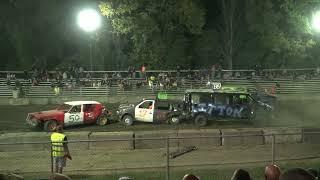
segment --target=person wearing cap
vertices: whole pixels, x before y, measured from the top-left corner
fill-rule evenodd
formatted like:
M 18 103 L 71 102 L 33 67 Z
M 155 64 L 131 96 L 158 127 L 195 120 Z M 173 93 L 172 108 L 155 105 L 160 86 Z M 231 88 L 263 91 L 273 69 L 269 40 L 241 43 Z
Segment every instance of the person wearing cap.
M 63 168 L 66 167 L 66 158 L 72 159 L 69 151 L 67 143 L 67 139 L 66 135 L 63 134 L 63 129 L 61 125 L 59 125 L 53 130 L 56 131 L 52 133 L 51 136 L 52 152 L 53 162 L 55 165 L 55 172 L 58 173 L 62 174 Z

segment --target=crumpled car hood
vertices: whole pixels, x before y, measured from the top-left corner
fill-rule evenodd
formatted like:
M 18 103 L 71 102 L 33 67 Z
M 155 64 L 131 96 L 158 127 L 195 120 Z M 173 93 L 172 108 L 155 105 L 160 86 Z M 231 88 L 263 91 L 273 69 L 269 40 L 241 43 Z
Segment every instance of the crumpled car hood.
M 62 110 L 49 110 L 47 111 L 34 112 L 28 114 L 31 115 L 38 119 L 39 118 L 43 118 L 54 117 L 58 115 L 63 115 L 65 112 Z
M 118 109 L 121 110 L 125 110 L 134 108 L 136 106 L 133 104 L 121 104 Z

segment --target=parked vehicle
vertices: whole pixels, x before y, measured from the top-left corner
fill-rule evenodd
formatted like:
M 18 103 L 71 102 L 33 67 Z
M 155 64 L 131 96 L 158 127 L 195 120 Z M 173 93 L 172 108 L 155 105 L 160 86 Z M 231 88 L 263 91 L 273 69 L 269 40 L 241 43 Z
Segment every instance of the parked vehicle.
M 26 119 L 27 124 L 32 128 L 38 128 L 42 129 L 46 131 L 51 131 L 56 128 L 56 126 L 60 124 L 64 126 L 64 127 L 82 124 L 93 124 L 95 123 L 99 125 L 104 125 L 108 123 L 108 118 L 110 117 L 111 113 L 105 109 L 105 108 L 101 103 L 94 101 L 69 101 L 71 102 L 66 102 L 53 110 L 44 111 L 29 113 Z

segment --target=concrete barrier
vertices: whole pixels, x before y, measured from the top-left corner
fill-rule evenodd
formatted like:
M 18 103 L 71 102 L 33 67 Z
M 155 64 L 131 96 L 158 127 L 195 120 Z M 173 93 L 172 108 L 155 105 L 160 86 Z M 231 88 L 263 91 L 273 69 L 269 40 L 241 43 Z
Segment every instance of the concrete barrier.
M 247 128 L 249 129 L 221 129 L 221 135 L 226 137 L 222 137 L 222 145 L 224 146 L 228 146 L 253 145 L 260 145 L 264 144 L 264 142 L 263 131 L 260 129 L 251 129 Z
M 109 149 L 116 150 L 123 150 L 134 149 L 134 140 L 133 142 L 134 133 L 132 132 L 93 132 L 89 137 L 90 140 L 97 140 L 116 139 L 124 139 L 124 141 L 111 141 L 95 142 L 91 142 L 90 145 L 90 149 L 102 149 L 111 150 Z M 127 140 L 130 139 L 132 140 Z
M 301 130 L 303 131 L 303 142 L 307 143 L 318 144 L 320 143 L 320 132 L 320 128 L 305 128 Z M 319 132 L 319 133 L 315 133 L 315 132 Z
M 173 137 L 177 137 L 177 130 L 163 130 L 159 131 L 139 131 L 135 132 L 135 148 L 138 149 L 146 149 L 165 148 L 166 146 L 166 140 L 146 140 L 136 139 L 139 138 L 162 138 Z M 178 140 L 176 139 L 171 139 L 169 142 L 169 146 L 172 147 L 178 147 Z
M 29 98 L 29 100 L 30 104 L 39 105 L 45 105 L 49 104 L 49 99 L 47 98 Z
M 0 143 L 26 143 L 24 144 L 4 145 L 0 145 L 0 151 L 41 151 L 46 150 L 50 151 L 50 135 L 49 133 L 41 132 L 27 132 L 25 133 L 12 133 L 0 134 Z M 44 142 L 40 144 L 30 144 L 30 142 Z
M 194 146 L 202 148 L 206 147 L 208 148 L 212 147 L 216 147 L 221 146 L 221 137 L 218 137 L 222 134 L 221 133 L 219 129 L 194 129 L 190 129 L 188 130 L 179 130 L 178 133 L 178 137 L 181 138 L 181 137 L 186 139 L 179 139 L 178 142 L 178 146 L 181 147 L 190 146 Z M 217 138 L 187 138 L 190 137 L 203 137 L 205 136 L 217 136 Z
M 300 128 L 266 128 L 262 130 L 265 135 L 265 144 L 271 144 L 272 142 L 272 136 L 266 136 L 266 135 L 275 134 L 298 134 L 296 135 L 276 135 L 275 138 L 275 143 L 301 143 L 302 141 L 302 129 Z
M 9 104 L 12 105 L 29 105 L 30 103 L 30 102 L 29 98 L 10 98 L 9 100 Z

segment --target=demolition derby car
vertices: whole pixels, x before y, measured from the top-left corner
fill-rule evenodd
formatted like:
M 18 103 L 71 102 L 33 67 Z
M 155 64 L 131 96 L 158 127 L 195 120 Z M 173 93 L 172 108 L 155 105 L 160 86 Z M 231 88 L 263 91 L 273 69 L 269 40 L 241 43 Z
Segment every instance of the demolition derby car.
M 172 124 L 177 124 L 182 121 L 191 120 L 198 126 L 205 126 L 209 120 L 217 120 L 222 119 L 226 120 L 233 119 L 242 119 L 253 120 L 256 116 L 257 109 L 261 107 L 267 112 L 271 111 L 273 107 L 263 102 L 256 100 L 244 87 L 226 86 L 222 87 L 220 83 L 216 83 L 213 88 L 203 89 L 187 89 L 184 96 L 183 100 L 177 103 L 168 103 L 171 101 L 155 100 L 144 100 L 136 104 L 120 105 L 117 112 L 120 121 L 127 125 L 132 125 L 134 121 L 151 122 L 157 123 L 160 122 L 166 122 Z
M 109 118 L 111 113 L 106 110 L 104 106 L 100 103 L 95 101 L 73 101 L 69 102 L 66 102 L 53 110 L 29 113 L 26 119 L 27 124 L 32 128 L 38 128 L 42 129 L 46 131 L 51 131 L 56 128 L 56 126 L 60 124 L 64 126 L 64 127 L 82 124 L 93 124 L 95 123 L 99 125 L 103 125 L 107 124 Z
M 143 100 L 135 105 L 136 104 L 123 104 L 119 106 L 117 113 L 118 116 L 120 121 L 127 125 L 132 125 L 134 121 L 148 122 L 157 123 L 162 123 L 164 122 L 172 124 L 178 124 L 180 120 L 179 118 L 180 114 L 180 113 L 177 109 L 173 107 L 171 103 L 167 101 L 163 101 L 151 99 L 147 99 L 149 100 Z
M 258 110 L 262 108 L 264 112 L 268 113 L 273 110 L 273 107 L 268 104 L 258 100 L 248 92 L 247 88 L 232 86 L 227 86 L 221 87 L 220 84 L 219 88 L 207 89 L 192 89 L 186 90 L 184 97 L 184 111 L 186 111 L 187 116 L 186 118 L 194 120 L 195 124 L 202 126 L 206 125 L 208 120 L 217 120 L 222 119 L 226 120 L 233 119 L 241 119 L 252 120 L 256 119 L 256 114 Z

